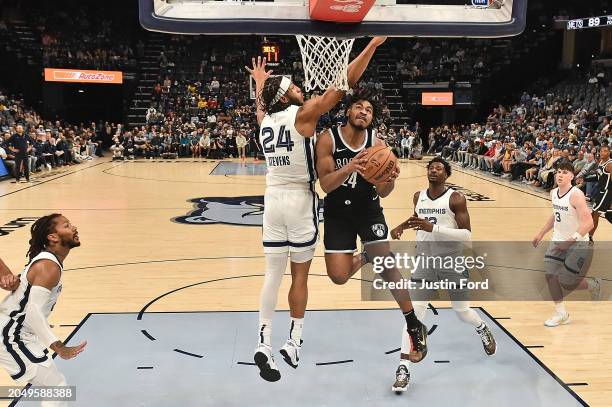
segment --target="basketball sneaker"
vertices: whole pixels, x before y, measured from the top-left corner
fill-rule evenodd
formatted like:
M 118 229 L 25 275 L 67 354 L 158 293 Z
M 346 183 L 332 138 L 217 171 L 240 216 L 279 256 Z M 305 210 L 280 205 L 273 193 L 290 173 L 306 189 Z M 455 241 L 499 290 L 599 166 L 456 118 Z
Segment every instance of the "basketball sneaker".
M 476 330 L 481 339 L 485 352 L 489 357 L 495 354 L 497 349 L 496 342 L 488 326 L 483 322 L 481 328 L 476 328 Z
M 601 299 L 601 278 L 595 278 L 591 279 L 594 281 L 595 286 L 591 289 L 589 291 L 591 298 L 593 301 L 597 301 Z
M 265 380 L 271 382 L 275 382 L 279 380 L 281 376 L 280 372 L 277 367 L 273 358 L 272 353 L 272 348 L 264 344 L 260 343 L 255 349 L 254 358 L 254 362 L 258 367 L 260 371 L 260 376 Z
M 400 364 L 396 371 L 396 378 L 395 382 L 392 386 L 392 391 L 396 393 L 396 394 L 400 394 L 408 390 L 410 379 L 410 373 L 406 365 Z
M 413 327 L 408 326 L 407 330 L 410 338 L 410 347 L 409 360 L 414 363 L 418 363 L 426 357 L 427 353 L 427 333 L 428 335 L 427 327 L 419 321 L 419 324 Z
M 570 322 L 569 314 L 567 313 L 564 314 L 556 313 L 553 316 L 544 322 L 544 325 L 548 327 L 555 327 L 561 325 L 569 324 Z
M 299 346 L 294 339 L 288 339 L 279 351 L 283 358 L 286 363 L 295 369 L 298 367 L 299 361 L 299 355 L 301 348 L 301 343 Z

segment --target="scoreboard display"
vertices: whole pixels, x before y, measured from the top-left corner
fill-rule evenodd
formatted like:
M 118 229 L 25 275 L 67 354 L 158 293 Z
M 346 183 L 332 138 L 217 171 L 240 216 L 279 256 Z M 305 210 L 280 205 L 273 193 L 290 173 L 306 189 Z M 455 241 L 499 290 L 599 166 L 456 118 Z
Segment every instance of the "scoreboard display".
M 280 58 L 280 49 L 279 45 L 275 44 L 268 43 L 264 43 L 261 47 L 261 51 L 263 55 L 267 60 L 268 64 L 273 66 L 278 65 Z
M 575 30 L 588 28 L 592 28 L 607 27 L 612 26 L 612 15 L 608 15 L 606 16 L 594 17 L 575 19 L 567 21 L 566 30 Z

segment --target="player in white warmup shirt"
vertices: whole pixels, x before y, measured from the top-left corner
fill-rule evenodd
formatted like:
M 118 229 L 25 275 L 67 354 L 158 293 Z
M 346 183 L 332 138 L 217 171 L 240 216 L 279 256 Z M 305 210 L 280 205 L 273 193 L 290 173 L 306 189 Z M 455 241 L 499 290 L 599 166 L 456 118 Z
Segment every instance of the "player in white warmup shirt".
M 302 340 L 303 320 L 308 298 L 307 279 L 310 265 L 319 236 L 318 229 L 318 198 L 314 188 L 316 177 L 312 140 L 319 118 L 333 108 L 346 93 L 330 87 L 320 96 L 313 97 L 305 102 L 301 89 L 285 77 L 270 77 L 272 72 L 265 69 L 266 59 L 260 57 L 252 62 L 252 68 L 246 67 L 256 83 L 257 120 L 260 126 L 259 140 L 264 151 L 267 169 L 263 222 L 263 243 L 266 260 L 266 270 L 260 300 L 258 343 L 253 358 L 260 371 L 260 376 L 266 381 L 278 381 L 281 375 L 272 355 L 271 334 L 272 320 L 276 306 L 279 288 L 289 257 L 292 280 L 288 298 L 291 320 L 289 338 L 280 350 L 284 360 L 294 369 L 298 366 Z M 377 47 L 385 41 L 386 37 L 374 37 L 366 47 L 348 66 L 347 77 L 350 88 L 356 84 L 365 70 Z
M 555 312 L 549 319 L 544 322 L 545 326 L 554 327 L 569 323 L 570 319 L 563 302 L 563 288 L 570 291 L 577 290 L 589 290 L 593 300 L 599 299 L 601 288 L 601 279 L 585 277 L 591 262 L 592 247 L 589 243 L 589 232 L 593 227 L 593 221 L 583 192 L 571 184 L 574 177 L 574 166 L 568 162 L 564 162 L 559 167 L 555 176 L 558 187 L 551 191 L 551 197 L 553 213 L 539 233 L 535 237 L 532 242 L 536 248 L 547 233 L 553 228 L 553 234 L 544 259 L 546 270 L 546 277 L 550 293 L 555 303 Z
M 72 248 L 80 246 L 80 242 L 77 229 L 61 214 L 51 214 L 38 219 L 31 227 L 31 238 L 28 252 L 29 262 L 19 277 L 19 285 L 0 303 L 0 323 L 3 339 L 0 349 L 0 364 L 20 386 L 30 383 L 36 386 L 66 386 L 66 380 L 57 368 L 52 358 L 48 353 L 48 348 L 54 351 L 64 359 L 71 359 L 83 351 L 86 341 L 74 347 L 65 346 L 54 334 L 49 327 L 47 319 L 58 299 L 62 288 L 62 280 L 63 262 Z M 67 402 L 57 401 L 42 401 L 41 406 L 64 406 Z
M 416 253 L 424 253 L 429 256 L 448 257 L 462 256 L 464 243 L 471 241 L 471 231 L 470 218 L 465 197 L 460 193 L 445 186 L 446 181 L 451 174 L 451 167 L 444 159 L 437 157 L 429 162 L 427 168 L 429 187 L 425 190 L 416 192 L 413 197 L 415 208 L 413 216 L 392 230 L 391 235 L 393 239 L 399 239 L 405 229 L 416 229 Z M 460 320 L 474 327 L 481 340 L 486 354 L 490 356 L 494 355 L 497 348 L 495 340 L 489 328 L 475 311 L 470 308 L 468 289 L 448 289 L 453 309 Z M 459 283 L 459 279 L 468 279 L 467 270 L 462 274 L 452 270 L 429 268 L 420 268 L 413 271 L 410 279 L 418 284 L 422 281 L 432 282 L 443 281 Z M 400 363 L 396 371 L 396 380 L 391 389 L 397 393 L 406 392 L 410 383 L 408 336 L 404 328 L 400 357 Z M 411 291 L 415 313 L 420 322 L 424 323 L 428 301 L 434 290 Z

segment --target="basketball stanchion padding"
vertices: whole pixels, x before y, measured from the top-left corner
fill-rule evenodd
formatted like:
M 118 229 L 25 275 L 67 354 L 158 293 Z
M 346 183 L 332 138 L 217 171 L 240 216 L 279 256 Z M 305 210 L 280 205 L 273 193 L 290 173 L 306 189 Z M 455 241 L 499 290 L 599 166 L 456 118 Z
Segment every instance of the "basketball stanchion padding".
M 356 23 L 361 22 L 375 3 L 375 0 L 309 0 L 309 6 L 310 18 L 314 20 L 345 23 Z
M 374 184 L 385 182 L 388 180 L 392 172 L 397 167 L 397 159 L 390 147 L 378 145 L 380 146 L 373 146 L 366 149 L 367 155 L 363 158 L 367 160 L 363 177 L 368 182 Z

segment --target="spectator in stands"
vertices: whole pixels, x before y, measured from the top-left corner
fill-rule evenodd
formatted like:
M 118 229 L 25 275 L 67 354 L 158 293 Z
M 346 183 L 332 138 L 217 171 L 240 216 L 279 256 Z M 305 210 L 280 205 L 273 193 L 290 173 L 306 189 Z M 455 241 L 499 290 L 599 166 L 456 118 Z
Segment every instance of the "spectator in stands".
M 220 85 L 219 80 L 218 82 L 217 77 L 213 77 L 210 83 L 209 88 L 211 93 L 213 94 L 217 94 L 219 93 Z
M 247 144 L 246 131 L 245 129 L 241 129 L 238 134 L 236 138 L 236 143 L 239 157 L 243 162 L 246 161 L 246 148 Z
M 597 172 L 598 165 L 593 153 L 586 153 L 586 162 L 576 177 L 576 182 L 578 187 L 583 190 L 589 201 L 594 194 L 597 184 L 598 177 Z
M 3 143 L 14 156 L 14 170 L 15 182 L 20 182 L 21 175 L 23 171 L 26 181 L 24 182 L 30 182 L 29 163 L 28 155 L 33 147 L 33 141 L 24 131 L 24 126 L 21 124 L 17 124 L 15 128 L 16 132 Z
M 123 153 L 125 149 L 125 147 L 121 144 L 119 139 L 115 139 L 115 144 L 110 147 L 110 148 L 112 152 L 112 159 L 113 161 L 118 160 L 125 160 L 124 155 Z
M 415 136 L 412 141 L 412 145 L 411 146 L 409 159 L 412 160 L 421 160 L 422 158 L 422 145 L 421 138 L 417 136 Z
M 4 137 L 0 137 L 0 157 L 6 166 L 8 168 L 6 168 L 9 173 L 14 170 L 14 160 L 10 159 L 9 158 L 7 151 L 3 148 Z M 8 138 L 7 134 L 4 136 Z

